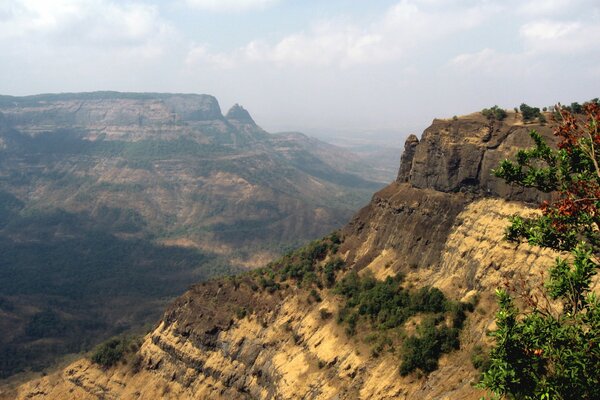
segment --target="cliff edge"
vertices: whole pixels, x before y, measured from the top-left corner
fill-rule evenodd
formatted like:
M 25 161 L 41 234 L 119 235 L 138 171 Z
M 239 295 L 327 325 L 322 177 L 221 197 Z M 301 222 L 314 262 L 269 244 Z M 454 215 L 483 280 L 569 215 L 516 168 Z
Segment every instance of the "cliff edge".
M 103 370 L 85 358 L 56 373 L 30 382 L 8 394 L 20 399 L 64 398 L 83 399 L 193 399 L 479 399 L 483 394 L 473 387 L 480 373 L 471 364 L 471 356 L 479 347 L 488 345 L 487 331 L 493 327 L 495 305 L 492 292 L 506 280 L 540 282 L 539 268 L 548 264 L 557 256 L 550 251 L 504 242 L 503 233 L 509 215 L 537 212 L 528 205 L 546 197 L 533 192 L 511 187 L 491 176 L 490 170 L 502 159 L 512 156 L 517 149 L 530 145 L 528 133 L 532 128 L 551 139 L 551 130 L 546 126 L 522 124 L 516 115 L 510 114 L 505 121 L 489 121 L 478 113 L 453 120 L 435 120 L 420 138 L 408 137 L 397 180 L 374 195 L 370 204 L 363 208 L 341 232 L 339 245 L 335 245 L 335 256 L 343 260 L 343 268 L 334 275 L 338 281 L 354 271 L 360 276 L 371 275 L 380 280 L 402 273 L 405 287 L 437 286 L 450 299 L 475 303 L 475 310 L 468 314 L 460 336 L 460 348 L 442 356 L 437 369 L 429 374 L 413 373 L 403 377 L 398 373 L 398 349 L 376 354 L 364 336 L 350 335 L 334 317 L 342 307 L 341 294 L 325 286 L 309 290 L 301 280 L 299 284 L 268 276 L 282 272 L 277 265 L 263 271 L 196 285 L 172 304 L 157 325 L 145 338 L 133 361 Z M 317 272 L 334 256 L 329 254 L 316 264 Z M 418 324 L 413 318 L 405 326 L 407 333 Z

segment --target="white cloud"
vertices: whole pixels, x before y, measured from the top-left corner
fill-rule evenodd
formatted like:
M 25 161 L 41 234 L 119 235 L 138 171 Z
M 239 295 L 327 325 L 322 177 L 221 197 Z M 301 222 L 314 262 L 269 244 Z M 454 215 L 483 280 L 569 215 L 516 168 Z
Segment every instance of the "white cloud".
M 189 6 L 200 9 L 215 11 L 240 11 L 252 9 L 258 9 L 265 8 L 277 3 L 280 0 L 186 0 L 186 2 Z
M 580 28 L 580 24 L 576 22 L 545 21 L 536 21 L 534 22 L 528 23 L 522 26 L 520 31 L 522 36 L 526 39 L 534 41 L 537 40 L 555 40 L 563 38 L 576 30 Z
M 471 74 L 475 73 L 492 77 L 525 76 L 538 73 L 535 61 L 529 54 L 521 53 L 505 53 L 489 48 L 485 48 L 477 52 L 460 54 L 456 56 L 449 62 L 448 67 L 453 68 L 454 72 L 460 74 Z
M 226 53 L 208 54 L 206 48 L 202 48 L 202 58 L 190 54 L 188 61 L 196 60 L 209 63 L 215 59 L 220 61 L 216 64 L 238 65 L 245 62 L 266 62 L 281 67 L 285 66 L 312 67 L 338 67 L 345 68 L 357 65 L 374 65 L 410 57 L 411 52 L 417 52 L 436 41 L 454 33 L 468 30 L 478 26 L 500 10 L 497 6 L 477 6 L 462 8 L 449 12 L 432 13 L 423 11 L 420 7 L 421 1 L 410 1 L 404 0 L 387 10 L 385 14 L 367 26 L 363 26 L 340 19 L 325 20 L 314 24 L 306 30 L 288 35 L 273 44 L 262 40 L 255 40 L 232 52 Z
M 517 8 L 517 13 L 530 16 L 551 15 L 562 13 L 574 6 L 574 3 L 578 3 L 581 1 L 565 0 L 531 0 L 520 2 Z
M 600 27 L 596 22 L 545 20 L 528 22 L 522 26 L 520 30 L 520 34 L 523 39 L 528 51 L 536 53 L 543 53 L 569 55 L 580 54 L 584 52 L 596 51 L 600 51 L 600 43 L 597 39 L 600 34 Z
M 104 46 L 124 48 L 136 48 L 150 55 L 159 55 L 162 47 L 169 38 L 175 35 L 175 30 L 159 17 L 157 6 L 141 3 L 115 2 L 107 0 L 16 0 L 7 8 L 3 8 L 1 15 L 5 16 L 0 21 L 0 39 L 10 40 L 41 41 L 59 46 L 93 46 L 100 47 Z
M 185 62 L 187 66 L 192 68 L 196 65 L 206 65 L 213 68 L 220 69 L 231 69 L 236 66 L 236 62 L 233 56 L 222 53 L 211 53 L 207 45 L 195 45 L 188 51 Z

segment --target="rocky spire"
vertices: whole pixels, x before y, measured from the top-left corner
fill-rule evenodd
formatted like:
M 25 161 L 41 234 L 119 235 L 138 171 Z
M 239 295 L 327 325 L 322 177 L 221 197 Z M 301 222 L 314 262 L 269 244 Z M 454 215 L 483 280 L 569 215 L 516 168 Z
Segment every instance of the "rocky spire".
M 226 113 L 226 118 L 230 120 L 234 120 L 243 123 L 256 124 L 252 118 L 247 110 L 238 104 L 237 103 Z

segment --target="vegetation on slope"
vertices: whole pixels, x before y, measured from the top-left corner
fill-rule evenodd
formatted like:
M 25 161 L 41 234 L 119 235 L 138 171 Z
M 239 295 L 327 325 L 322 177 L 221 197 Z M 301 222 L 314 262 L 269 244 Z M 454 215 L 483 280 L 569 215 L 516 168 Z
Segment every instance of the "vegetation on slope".
M 600 141 L 600 104 L 595 100 L 583 105 L 587 120 L 575 116 L 566 109 L 557 108 L 560 118 L 555 133 L 559 138 L 558 150 L 550 148 L 536 132 L 531 133 L 536 147 L 520 151 L 516 157 L 516 162 L 505 160 L 495 172 L 507 182 L 535 188 L 545 192 L 557 191 L 557 200 L 542 205 L 542 215 L 532 218 L 513 217 L 506 238 L 512 241 L 526 240 L 529 244 L 571 253 L 568 258 L 559 258 L 549 269 L 549 277 L 544 287 L 520 288 L 507 284 L 509 290 L 498 290 L 497 295 L 500 308 L 496 316 L 497 329 L 491 334 L 496 343 L 490 354 L 490 366 L 484 373 L 481 385 L 497 395 L 512 399 L 600 399 L 600 301 L 592 285 L 600 267 L 598 256 L 600 252 L 600 157 L 598 153 Z M 518 307 L 511 295 L 515 293 L 525 301 Z
M 466 312 L 473 310 L 474 304 L 450 301 L 439 289 L 428 286 L 410 289 L 403 287 L 403 276 L 399 274 L 381 281 L 370 275 L 347 270 L 343 261 L 335 255 L 341 241 L 339 233 L 335 232 L 322 240 L 314 241 L 306 246 L 288 254 L 264 268 L 250 273 L 254 278 L 255 290 L 264 290 L 270 293 L 288 288 L 293 285 L 308 292 L 309 301 L 321 302 L 323 290 L 336 295 L 341 304 L 337 319 L 339 323 L 346 326 L 346 334 L 350 336 L 362 335 L 364 341 L 372 345 L 372 354 L 375 358 L 386 351 L 396 354 L 400 357 L 400 374 L 406 375 L 416 370 L 426 373 L 434 371 L 437 367 L 440 356 L 460 348 L 459 335 L 466 317 Z M 406 323 L 415 316 L 420 320 L 413 334 L 407 334 Z M 326 320 L 332 315 L 327 309 L 320 309 L 321 319 Z M 245 311 L 237 316 L 242 318 L 246 315 Z
M 105 368 L 111 367 L 122 361 L 124 361 L 126 357 L 133 357 L 133 361 L 132 369 L 139 369 L 141 360 L 136 353 L 142 342 L 141 336 L 124 335 L 111 338 L 97 346 L 94 349 L 90 355 L 90 359 L 95 363 Z
M 439 357 L 443 354 L 459 348 L 459 334 L 466 316 L 465 310 L 472 311 L 474 305 L 450 301 L 439 289 L 426 286 L 416 289 L 407 289 L 403 287 L 403 277 L 400 273 L 381 282 L 367 274 L 361 277 L 356 272 L 350 272 L 336 285 L 335 292 L 343 296 L 345 303 L 338 314 L 338 321 L 347 325 L 346 331 L 349 336 L 361 332 L 367 342 L 375 343 L 372 354 L 376 356 L 386 349 L 394 353 L 398 344 L 401 344 L 401 357 L 400 374 L 406 375 L 418 369 L 425 373 L 436 370 Z M 408 335 L 405 330 L 405 323 L 417 315 L 421 321 L 417 327 L 416 334 Z
M 99 221 L 83 213 L 75 214 L 60 210 L 51 210 L 27 216 L 17 214 L 20 204 L 6 193 L 0 200 L 0 212 L 10 217 L 1 221 L 0 231 L 0 311 L 11 328 L 0 339 L 0 379 L 28 369 L 36 371 L 50 366 L 59 354 L 84 351 L 102 339 L 124 330 L 155 321 L 159 316 L 166 301 L 184 291 L 191 283 L 217 275 L 239 272 L 217 258 L 191 249 L 158 245 L 143 236 L 127 238 L 107 232 L 107 225 L 112 225 L 117 232 L 138 231 L 135 220 L 125 219 L 118 213 L 114 213 L 115 220 Z M 123 323 L 123 313 L 127 322 Z

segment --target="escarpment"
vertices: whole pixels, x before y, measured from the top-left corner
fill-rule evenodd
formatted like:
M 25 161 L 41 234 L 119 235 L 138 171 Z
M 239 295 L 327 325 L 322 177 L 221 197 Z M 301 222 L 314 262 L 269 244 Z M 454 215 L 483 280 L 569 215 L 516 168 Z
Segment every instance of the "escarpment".
M 104 370 L 85 359 L 79 360 L 60 372 L 28 383 L 12 393 L 18 398 L 58 398 L 66 394 L 73 399 L 152 399 L 156 398 L 253 399 L 479 399 L 483 394 L 473 386 L 479 374 L 470 361 L 475 348 L 489 344 L 486 332 L 493 327 L 494 289 L 507 280 L 540 282 L 539 270 L 557 255 L 552 252 L 506 242 L 502 237 L 507 217 L 516 213 L 536 213 L 529 205 L 548 196 L 508 186 L 491 176 L 490 170 L 502 159 L 512 156 L 517 149 L 530 145 L 528 132 L 533 128 L 550 138 L 550 128 L 543 126 L 523 125 L 513 113 L 503 122 L 491 122 L 477 114 L 453 120 L 435 120 L 418 141 L 414 135 L 408 138 L 397 180 L 374 195 L 370 204 L 358 212 L 342 230 L 338 240 L 332 236 L 304 251 L 313 260 L 314 270 L 293 257 L 256 272 L 196 285 L 172 304 L 158 324 L 144 339 L 133 368 L 131 361 Z M 436 371 L 399 375 L 399 348 L 377 353 L 367 338 L 366 327 L 359 326 L 357 335 L 351 336 L 337 317 L 344 304 L 341 296 L 323 276 L 338 282 L 353 272 L 381 280 L 402 273 L 406 288 L 437 287 L 451 300 L 475 303 L 474 311 L 468 314 L 460 335 L 460 348 L 442 355 Z M 418 319 L 407 319 L 403 329 L 407 336 L 418 328 Z M 337 258 L 344 264 L 338 269 L 328 269 Z

